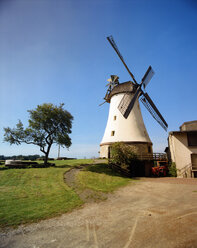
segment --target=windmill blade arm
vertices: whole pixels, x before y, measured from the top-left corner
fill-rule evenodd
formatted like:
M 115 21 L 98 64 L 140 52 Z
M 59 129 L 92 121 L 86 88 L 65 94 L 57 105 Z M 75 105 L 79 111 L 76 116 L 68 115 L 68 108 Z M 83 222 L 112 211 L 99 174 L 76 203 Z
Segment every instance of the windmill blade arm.
M 154 104 L 150 97 L 147 93 L 143 93 L 143 94 L 140 100 L 150 113 L 153 117 L 162 127 L 166 131 L 167 131 L 168 125 L 159 111 Z
M 127 119 L 131 111 L 132 110 L 137 99 L 141 93 L 142 91 L 141 92 L 141 87 L 139 86 L 136 91 L 134 95 L 132 96 L 131 94 L 127 93 L 124 95 L 118 107 L 119 110 L 126 119 Z
M 135 80 L 134 76 L 129 69 L 124 60 L 120 52 L 119 51 L 117 46 L 112 36 L 111 36 L 107 37 L 107 38 L 109 42 L 116 52 L 122 62 L 130 75 L 132 78 L 135 84 L 138 85 L 137 81 Z
M 107 102 L 105 101 L 102 103 L 98 105 L 101 106 L 105 103 Z

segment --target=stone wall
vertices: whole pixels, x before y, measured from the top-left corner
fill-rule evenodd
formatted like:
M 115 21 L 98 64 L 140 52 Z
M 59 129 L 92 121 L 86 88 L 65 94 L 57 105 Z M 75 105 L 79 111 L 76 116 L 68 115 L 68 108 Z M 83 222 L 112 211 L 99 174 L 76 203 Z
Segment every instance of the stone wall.
M 138 157 L 145 155 L 149 155 L 153 154 L 152 147 L 152 143 L 133 142 L 120 142 L 130 146 L 136 155 L 140 156 Z M 109 152 L 110 146 L 114 143 L 105 143 L 100 145 L 100 157 L 103 158 L 109 158 L 110 150 Z

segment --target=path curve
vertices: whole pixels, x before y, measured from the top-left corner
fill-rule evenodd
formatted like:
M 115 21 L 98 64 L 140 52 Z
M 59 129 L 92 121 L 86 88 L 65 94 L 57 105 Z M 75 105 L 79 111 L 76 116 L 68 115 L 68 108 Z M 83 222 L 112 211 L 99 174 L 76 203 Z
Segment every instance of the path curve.
M 66 172 L 65 171 L 64 178 L 65 183 L 77 193 L 82 201 L 86 203 L 94 202 L 98 202 L 107 199 L 107 197 L 111 194 L 107 193 L 99 192 L 86 188 L 85 189 L 81 187 L 80 186 L 76 179 L 78 173 L 80 173 L 85 167 L 90 166 L 92 165 L 90 164 L 86 164 L 84 165 L 78 166 Z M 94 164 L 96 164 L 95 162 Z
M 23 225 L 6 233 L 0 233 L 0 248 L 52 248 L 113 248 L 154 248 L 152 247 L 163 248 L 169 247 L 172 248 L 193 248 L 197 247 L 197 185 L 185 184 L 175 184 L 181 180 L 172 179 L 174 183 L 166 182 L 162 184 L 161 180 L 151 179 L 151 181 L 140 179 L 138 181 L 118 190 L 105 201 L 88 203 L 84 205 L 81 209 L 77 209 L 71 212 L 58 217 L 25 226 Z

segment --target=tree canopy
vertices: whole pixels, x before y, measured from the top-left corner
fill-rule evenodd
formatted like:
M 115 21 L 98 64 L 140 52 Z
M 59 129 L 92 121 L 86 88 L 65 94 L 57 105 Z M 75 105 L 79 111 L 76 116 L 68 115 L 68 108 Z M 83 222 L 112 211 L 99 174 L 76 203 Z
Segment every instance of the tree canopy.
M 21 143 L 32 144 L 36 145 L 40 147 L 40 151 L 45 154 L 45 164 L 47 164 L 49 154 L 52 144 L 56 144 L 55 143 L 68 148 L 72 145 L 69 135 L 71 132 L 73 117 L 68 111 L 63 108 L 64 104 L 63 103 L 58 106 L 54 105 L 50 103 L 45 103 L 41 105 L 38 105 L 36 109 L 28 110 L 30 116 L 28 121 L 29 123 L 28 128 L 24 128 L 23 123 L 19 120 L 15 128 L 9 128 L 11 127 L 4 128 L 5 133 L 4 134 L 4 141 L 8 142 L 12 145 L 13 144 L 20 145 Z

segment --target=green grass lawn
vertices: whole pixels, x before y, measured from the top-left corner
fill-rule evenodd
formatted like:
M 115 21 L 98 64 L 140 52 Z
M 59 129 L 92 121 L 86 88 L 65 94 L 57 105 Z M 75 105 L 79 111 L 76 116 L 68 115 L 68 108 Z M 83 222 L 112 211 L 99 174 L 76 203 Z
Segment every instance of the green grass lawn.
M 82 200 L 78 196 L 73 189 L 69 188 L 64 181 L 63 178 L 64 173 L 74 166 L 77 166 L 83 164 L 90 164 L 94 161 L 86 159 L 84 160 L 67 160 L 51 161 L 51 163 L 55 163 L 56 167 L 42 168 L 10 169 L 7 169 L 2 165 L 0 169 L 0 227 L 12 226 L 16 226 L 23 223 L 28 223 L 55 216 L 69 211 L 83 204 Z M 115 173 L 104 164 L 100 164 L 98 165 L 88 166 L 85 170 L 78 173 L 77 180 L 81 188 L 89 188 L 96 191 L 108 192 L 112 191 L 121 186 L 125 185 L 131 181 L 131 179 L 125 178 Z
M 54 160 L 48 161 L 51 163 L 55 163 L 57 167 L 58 166 L 60 167 L 62 166 L 64 167 L 65 165 L 72 166 L 77 166 L 85 164 L 89 164 L 93 163 L 93 160 L 91 159 L 75 159 L 71 160 L 58 160 L 52 161 Z
M 123 177 L 119 174 L 111 170 L 113 169 L 108 168 L 107 164 L 98 164 L 93 166 L 89 166 L 84 170 L 79 173 L 78 172 L 77 179 L 80 188 L 88 188 L 96 191 L 107 192 L 111 192 L 120 187 L 123 186 L 127 185 L 132 179 L 124 177 Z
M 82 204 L 82 202 L 76 193 L 65 184 L 63 178 L 63 174 L 73 166 L 76 166 L 82 164 L 92 163 L 92 160 L 61 160 L 59 161 L 54 161 L 57 167 L 21 169 L 5 169 L 1 165 L 0 176 L 0 226 L 4 226 L 17 225 L 22 223 L 31 222 L 50 217 L 69 211 Z

